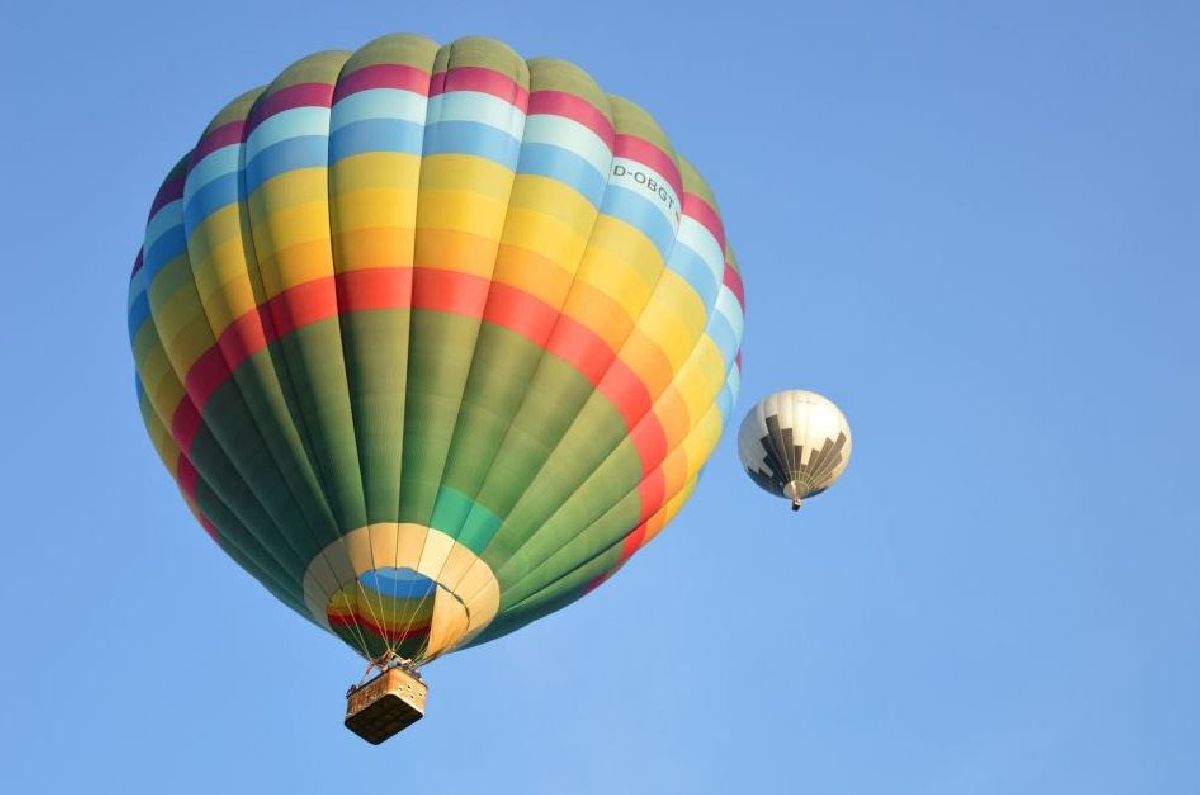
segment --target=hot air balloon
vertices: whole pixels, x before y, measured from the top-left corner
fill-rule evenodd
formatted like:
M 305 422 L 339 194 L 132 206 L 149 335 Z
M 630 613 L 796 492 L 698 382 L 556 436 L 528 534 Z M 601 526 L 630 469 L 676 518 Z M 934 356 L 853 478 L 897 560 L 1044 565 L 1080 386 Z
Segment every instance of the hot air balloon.
M 816 393 L 802 390 L 788 390 L 771 394 L 756 404 L 746 416 L 739 430 L 738 447 L 740 459 L 751 479 L 768 493 L 791 500 L 793 511 L 798 510 L 804 500 L 822 493 L 840 477 L 848 464 L 852 445 L 849 425 L 841 410 L 830 400 Z
M 662 529 L 687 500 L 737 397 L 743 313 L 741 280 L 711 190 L 644 109 L 604 92 L 583 69 L 561 60 L 522 58 L 498 40 L 469 37 L 444 46 L 418 36 L 394 35 L 375 40 L 355 52 L 327 51 L 304 58 L 220 111 L 165 179 L 154 201 L 129 286 L 129 325 L 141 411 L 149 436 L 197 520 L 221 549 L 290 609 L 343 640 L 384 673 L 351 693 L 346 725 L 375 743 L 422 715 L 425 690 L 416 667 L 449 652 L 493 640 L 571 603 L 603 583 Z

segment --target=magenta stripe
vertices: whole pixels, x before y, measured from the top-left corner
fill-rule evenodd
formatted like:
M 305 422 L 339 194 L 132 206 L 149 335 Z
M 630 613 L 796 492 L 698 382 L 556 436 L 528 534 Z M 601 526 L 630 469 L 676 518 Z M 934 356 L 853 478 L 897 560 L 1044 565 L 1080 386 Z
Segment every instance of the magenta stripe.
M 161 186 L 156 194 L 148 215 L 148 223 L 162 207 L 171 202 L 182 198 L 187 170 L 181 168 L 173 172 Z
M 579 96 L 565 92 L 548 90 L 541 90 L 529 94 L 528 115 L 556 115 L 571 119 L 592 130 L 612 149 L 615 142 L 615 131 L 609 119 L 599 109 Z
M 634 160 L 655 170 L 667 180 L 674 189 L 677 195 L 682 195 L 682 186 L 680 174 L 672 157 L 647 140 L 640 137 L 626 134 L 617 134 L 615 142 L 614 155 Z
M 332 102 L 333 85 L 328 83 L 301 83 L 286 87 L 261 98 L 254 106 L 250 114 L 246 133 L 247 139 L 255 128 L 268 118 L 276 114 L 298 107 L 330 107 Z
M 508 76 L 494 70 L 480 67 L 458 67 L 433 75 L 429 93 L 431 97 L 436 95 L 453 91 L 473 91 L 490 94 L 506 101 L 523 111 L 527 109 L 529 98 L 528 91 Z
M 735 296 L 744 312 L 745 305 L 744 290 L 742 280 L 739 273 L 730 265 L 726 263 L 724 275 L 724 284 Z
M 407 90 L 424 96 L 428 96 L 430 85 L 430 73 L 413 66 L 401 64 L 383 63 L 365 66 L 339 77 L 333 96 L 334 102 L 358 92 L 372 89 L 385 88 Z
M 683 213 L 692 218 L 702 225 L 711 233 L 718 243 L 723 254 L 724 253 L 726 242 L 722 221 L 714 208 L 698 195 L 686 191 L 683 196 L 682 205 Z
M 246 119 L 238 119 L 211 130 L 204 134 L 192 152 L 189 164 L 189 169 L 205 157 L 215 151 L 229 145 L 243 143 L 247 124 Z

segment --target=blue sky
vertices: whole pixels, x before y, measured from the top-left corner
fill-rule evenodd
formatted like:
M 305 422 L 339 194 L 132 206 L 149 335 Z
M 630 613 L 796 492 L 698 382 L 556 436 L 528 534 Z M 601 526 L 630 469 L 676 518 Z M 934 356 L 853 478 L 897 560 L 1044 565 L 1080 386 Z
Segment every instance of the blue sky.
M 1200 509 L 1196 497 L 1200 391 L 1194 348 L 1200 329 L 1200 98 L 1200 11 L 1191 3 L 883 3 L 247 3 L 25 3 L 6 14 L 7 123 L 0 128 L 7 285 L 0 412 L 6 624 L 0 667 L 0 792 L 189 792 L 650 793 L 1195 793 L 1200 791 Z M 504 39 L 525 55 L 560 55 L 582 64 L 607 89 L 644 103 L 713 184 L 746 277 L 748 308 L 741 415 L 756 397 L 784 386 L 818 389 L 843 405 L 855 432 L 855 454 L 843 482 L 795 516 L 743 478 L 728 431 L 692 500 L 675 523 L 614 580 L 586 600 L 511 637 L 430 666 L 430 716 L 388 745 L 372 749 L 341 728 L 342 694 L 362 665 L 346 648 L 281 607 L 223 557 L 191 520 L 144 436 L 136 410 L 124 318 L 126 278 L 156 184 L 223 102 L 312 50 L 357 46 L 382 33 L 408 30 L 444 40 L 476 32 Z

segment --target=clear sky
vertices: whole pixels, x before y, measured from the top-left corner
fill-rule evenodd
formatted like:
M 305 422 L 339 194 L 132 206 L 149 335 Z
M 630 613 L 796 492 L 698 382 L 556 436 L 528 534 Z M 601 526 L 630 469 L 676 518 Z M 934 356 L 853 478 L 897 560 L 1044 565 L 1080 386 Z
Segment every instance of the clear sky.
M 1200 304 L 1200 8 L 1189 2 L 826 3 L 508 2 L 211 2 L 202 4 L 22 2 L 4 15 L 5 122 L 0 128 L 6 290 L 0 399 L 4 636 L 0 667 L 0 792 L 813 793 L 817 794 L 1200 793 L 1200 512 L 1197 494 Z M 525 55 L 564 55 L 588 69 L 606 89 L 644 103 L 714 186 L 746 278 L 748 306 L 741 416 L 756 397 L 785 386 L 818 389 L 843 406 L 855 431 L 855 455 L 842 482 L 794 516 L 742 476 L 729 430 L 678 520 L 615 579 L 584 601 L 504 640 L 431 665 L 429 717 L 384 747 L 368 747 L 341 727 L 344 688 L 363 668 L 348 648 L 297 618 L 223 557 L 192 520 L 145 437 L 136 407 L 125 317 L 126 279 L 157 183 L 223 102 L 313 50 L 354 47 L 390 31 L 501 37 Z

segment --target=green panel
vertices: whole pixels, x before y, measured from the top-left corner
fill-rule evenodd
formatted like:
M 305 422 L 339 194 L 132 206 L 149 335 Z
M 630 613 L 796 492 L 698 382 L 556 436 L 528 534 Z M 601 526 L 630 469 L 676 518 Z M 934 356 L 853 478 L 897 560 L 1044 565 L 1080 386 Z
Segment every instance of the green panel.
M 535 375 L 526 385 L 523 401 L 479 491 L 478 501 L 499 516 L 506 516 L 538 475 L 546 460 L 576 418 L 579 411 L 594 390 L 593 384 L 564 361 L 548 353 L 540 359 Z
M 606 456 L 627 434 L 624 418 L 603 396 L 596 393 L 570 427 L 570 434 L 558 433 L 549 443 L 557 442 L 548 458 L 541 463 L 534 487 L 525 492 L 506 518 L 503 526 L 481 556 L 495 570 L 503 586 L 508 576 L 520 576 L 517 568 L 502 576 L 506 563 L 532 536 L 552 514 L 564 507 L 564 502 L 588 477 Z M 635 484 L 641 472 L 640 462 L 635 455 L 624 454 L 617 457 L 617 466 L 630 472 Z M 568 508 L 570 518 L 582 515 L 581 511 Z M 566 539 L 555 535 L 553 543 L 562 543 Z M 532 473 L 526 482 L 534 482 Z
M 534 598 L 507 608 L 478 636 L 468 646 L 476 646 L 497 639 L 562 608 L 584 596 L 587 585 L 619 564 L 621 549 L 619 544 L 575 570 L 568 573 Z
M 361 477 L 338 318 L 334 317 L 304 327 L 268 348 L 292 417 L 296 420 L 309 460 L 314 463 L 326 498 L 342 534 L 367 523 Z
M 297 533 L 308 532 L 317 544 L 323 547 L 338 537 L 337 525 L 296 426 L 275 369 L 274 358 L 278 353 L 264 348 L 246 359 L 233 371 L 233 383 L 224 386 L 213 396 L 233 390 L 240 393 L 270 456 L 269 461 L 279 472 L 304 520 L 293 526 Z M 212 425 L 219 421 L 215 415 L 207 419 Z M 278 342 L 272 344 L 277 350 Z
M 403 450 L 410 312 L 407 308 L 358 312 L 341 316 L 346 368 L 365 503 L 367 523 L 397 521 L 399 515 L 401 472 Z
M 406 399 L 400 521 L 430 524 L 470 365 L 479 323 L 477 319 L 415 308 L 412 312 L 407 395 Z
M 202 481 L 197 484 L 195 495 L 196 505 L 217 530 L 220 546 L 237 564 L 247 571 L 276 597 L 308 620 L 312 620 L 304 604 L 301 582 L 290 578 L 278 565 L 238 520 L 206 483 Z

